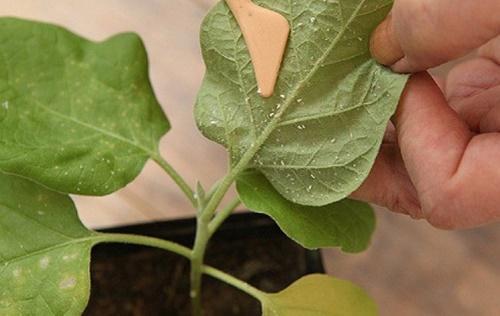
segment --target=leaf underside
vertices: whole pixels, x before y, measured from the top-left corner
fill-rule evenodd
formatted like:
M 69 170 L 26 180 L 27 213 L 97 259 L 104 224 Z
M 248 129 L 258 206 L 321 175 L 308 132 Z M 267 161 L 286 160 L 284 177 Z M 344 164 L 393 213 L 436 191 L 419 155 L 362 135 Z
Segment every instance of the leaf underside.
M 61 192 L 90 195 L 103 195 L 113 192 L 129 183 L 138 175 L 148 158 L 157 153 L 158 140 L 169 128 L 169 124 L 156 99 L 148 78 L 148 61 L 144 47 L 139 37 L 133 33 L 120 34 L 100 43 L 91 42 L 54 25 L 9 18 L 0 18 L 0 170 L 28 178 Z
M 343 251 L 351 253 L 361 252 L 367 248 L 370 242 L 372 234 L 375 228 L 375 216 L 371 207 L 365 203 L 349 200 L 345 200 L 321 207 L 304 206 L 290 202 L 280 195 L 263 175 L 255 171 L 247 171 L 240 176 L 237 181 L 237 190 L 245 206 L 254 211 L 263 213 L 274 219 L 280 227 L 289 237 L 305 247 L 311 249 L 331 247 L 340 247 Z
M 324 275 L 310 275 L 302 278 L 291 285 L 283 291 L 275 294 L 267 294 L 262 302 L 263 312 L 263 316 L 345 316 L 349 315 L 356 316 L 372 316 L 377 315 L 377 309 L 374 303 L 363 290 L 349 282 Z
M 0 315 L 10 316 L 27 315 L 81 315 L 87 303 L 90 289 L 89 266 L 91 248 L 97 235 L 84 227 L 78 219 L 74 205 L 69 197 L 48 190 L 30 181 L 15 176 L 0 174 Z
M 274 97 L 266 99 L 259 97 L 252 65 L 244 40 L 236 22 L 224 1 L 215 6 L 205 19 L 201 33 L 202 50 L 207 70 L 198 98 L 195 114 L 199 129 L 209 138 L 225 146 L 231 154 L 233 166 L 253 147 L 257 146 L 259 150 L 248 167 L 256 169 L 263 173 L 277 191 L 291 201 L 304 205 L 323 206 L 343 199 L 359 187 L 367 176 L 378 153 L 389 118 L 393 114 L 408 76 L 395 74 L 372 60 L 369 51 L 369 35 L 391 8 L 392 0 L 287 1 L 269 0 L 256 0 L 255 3 L 279 12 L 288 19 L 292 30 Z

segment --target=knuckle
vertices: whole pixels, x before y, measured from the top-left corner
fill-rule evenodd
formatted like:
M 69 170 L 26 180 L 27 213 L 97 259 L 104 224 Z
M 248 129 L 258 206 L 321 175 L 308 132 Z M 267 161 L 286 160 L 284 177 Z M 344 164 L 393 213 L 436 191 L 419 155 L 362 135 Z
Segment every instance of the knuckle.
M 453 189 L 447 186 L 443 186 L 438 189 L 434 190 L 423 198 L 422 207 L 423 205 L 423 213 L 426 220 L 433 226 L 439 229 L 446 230 L 452 230 L 457 228 L 457 223 L 454 217 L 455 210 L 454 209 L 454 203 L 457 199 L 457 192 Z
M 395 212 L 409 215 L 410 216 L 415 219 L 420 219 L 424 217 L 420 206 L 417 198 L 408 192 L 404 192 L 397 194 L 390 194 L 385 197 L 386 205 L 389 209 Z

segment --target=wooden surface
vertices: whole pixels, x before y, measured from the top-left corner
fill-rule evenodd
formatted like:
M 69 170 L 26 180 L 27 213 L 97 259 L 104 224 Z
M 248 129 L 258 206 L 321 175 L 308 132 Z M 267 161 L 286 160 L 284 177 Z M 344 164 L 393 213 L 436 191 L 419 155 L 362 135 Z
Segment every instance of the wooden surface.
M 465 232 L 445 232 L 436 230 L 423 222 L 418 222 L 379 209 L 379 223 L 372 247 L 362 255 L 347 255 L 331 250 L 325 251 L 325 262 L 329 271 L 340 277 L 350 279 L 367 288 L 379 303 L 382 315 L 495 316 L 500 314 L 500 224 Z M 100 40 L 121 31 L 136 31 L 145 41 L 150 57 L 152 81 L 158 97 L 173 124 L 173 130 L 162 140 L 162 153 L 193 185 L 198 178 L 204 185 L 210 185 L 224 173 L 226 162 L 225 153 L 220 147 L 205 140 L 196 129 L 192 116 L 194 101 L 204 70 L 199 51 L 198 32 L 200 21 L 214 0 L 0 0 L 0 14 L 29 18 L 57 23 L 91 39 Z M 82 219 L 88 226 L 99 227 L 166 218 L 190 216 L 192 212 L 183 197 L 168 178 L 163 175 L 159 168 L 150 163 L 138 179 L 127 188 L 111 196 L 102 198 L 76 198 Z

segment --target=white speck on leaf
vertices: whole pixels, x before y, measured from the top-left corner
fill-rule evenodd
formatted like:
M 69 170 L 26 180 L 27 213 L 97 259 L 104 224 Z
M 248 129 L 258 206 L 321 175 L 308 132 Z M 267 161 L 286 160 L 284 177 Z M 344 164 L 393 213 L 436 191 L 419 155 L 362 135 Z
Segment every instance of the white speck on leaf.
M 41 260 L 40 258 L 39 265 L 41 269 L 46 269 L 48 266 L 50 262 L 50 258 L 48 257 L 43 257 Z
M 73 275 L 62 280 L 59 284 L 59 288 L 62 289 L 70 289 L 75 287 L 77 283 L 77 281 L 75 277 Z
M 12 273 L 15 278 L 17 278 L 21 276 L 22 269 L 18 268 L 16 268 Z
M 65 255 L 61 258 L 65 261 L 70 261 L 76 259 L 78 256 L 79 255 L 75 253 L 70 255 Z

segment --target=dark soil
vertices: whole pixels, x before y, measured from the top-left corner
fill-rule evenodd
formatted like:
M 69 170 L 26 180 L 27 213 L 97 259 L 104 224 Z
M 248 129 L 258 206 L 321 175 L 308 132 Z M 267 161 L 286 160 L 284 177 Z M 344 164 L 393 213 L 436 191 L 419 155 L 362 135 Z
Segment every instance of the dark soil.
M 102 245 L 94 248 L 92 267 L 92 292 L 89 305 L 84 315 L 114 316 L 137 315 L 153 316 L 160 315 L 178 316 L 190 315 L 189 288 L 189 262 L 178 256 L 159 250 L 141 247 L 118 245 Z M 291 283 L 305 274 L 322 271 L 318 253 L 306 251 L 285 237 L 269 219 L 255 214 L 237 215 L 226 223 L 212 241 L 208 250 L 207 260 L 209 264 L 246 281 L 264 291 L 275 292 L 281 290 Z M 203 301 L 206 316 L 247 315 L 260 315 L 260 304 L 251 297 L 231 287 L 205 276 L 204 281 Z M 118 230 L 129 233 L 139 233 L 166 238 L 188 245 L 192 242 L 193 221 L 180 221 L 160 224 L 144 225 Z

